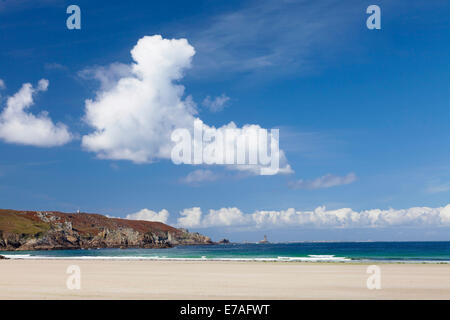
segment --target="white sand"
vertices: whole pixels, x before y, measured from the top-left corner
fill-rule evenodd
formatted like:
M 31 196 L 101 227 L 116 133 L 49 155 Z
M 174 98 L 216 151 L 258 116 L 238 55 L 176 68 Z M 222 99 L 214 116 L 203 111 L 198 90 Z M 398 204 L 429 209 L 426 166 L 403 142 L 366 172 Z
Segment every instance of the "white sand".
M 360 264 L 330 263 L 238 262 L 225 262 L 153 261 L 25 260 L 0 260 L 0 299 L 450 299 L 450 265 L 438 264 L 379 264 L 381 271 L 381 290 L 367 290 L 366 281 L 370 275 L 366 273 L 367 265 Z M 81 290 L 69 290 L 66 285 L 67 275 L 66 270 L 69 265 L 78 265 L 81 269 Z

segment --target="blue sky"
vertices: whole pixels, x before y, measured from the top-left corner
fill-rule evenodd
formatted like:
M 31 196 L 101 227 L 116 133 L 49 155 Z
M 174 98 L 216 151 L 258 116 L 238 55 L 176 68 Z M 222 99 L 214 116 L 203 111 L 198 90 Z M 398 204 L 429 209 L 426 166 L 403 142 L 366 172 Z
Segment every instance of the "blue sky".
M 40 78 L 49 80 L 48 88 L 33 95 L 34 104 L 26 111 L 36 115 L 45 110 L 53 123 L 62 122 L 73 137 L 69 142 L 50 147 L 18 144 L 3 138 L 0 142 L 0 203 L 3 208 L 94 212 L 120 217 L 140 212 L 140 217 L 156 217 L 164 209 L 168 211 L 167 223 L 176 225 L 196 207 L 202 208 L 202 219 L 184 226 L 217 239 L 225 236 L 235 240 L 257 240 L 267 233 L 272 240 L 449 240 L 444 209 L 449 203 L 450 187 L 449 110 L 450 7 L 446 1 L 322 1 L 134 1 L 132 5 L 124 1 L 7 1 L 0 1 L 0 75 L 5 87 L 0 89 L 2 110 L 6 107 L 8 99 L 19 91 L 24 83 L 31 83 L 36 90 Z M 82 145 L 82 138 L 96 130 L 85 119 L 86 98 L 94 100 L 103 90 L 93 73 L 102 74 L 113 82 L 122 75 L 113 72 L 112 63 L 126 66 L 133 63 L 130 52 L 144 36 L 161 35 L 163 39 L 186 39 L 195 51 L 191 66 L 176 83 L 184 86 L 183 102 L 190 95 L 197 107 L 199 117 L 210 126 L 220 127 L 232 121 L 239 127 L 249 124 L 280 129 L 280 145 L 294 173 L 262 176 L 217 166 L 174 165 L 170 160 L 156 157 L 151 163 L 137 163 L 127 160 L 98 159 L 98 154 Z M 280 218 L 291 207 L 301 215 L 324 206 L 330 211 L 331 221 L 303 224 L 296 221 L 256 224 L 250 214 L 271 211 Z M 345 212 L 346 221 L 336 220 L 343 208 L 351 208 L 357 215 L 366 210 L 393 210 L 404 219 L 398 222 L 384 218 L 378 223 L 351 222 L 351 212 Z M 82 17 L 82 30 L 68 30 L 66 8 L 71 4 L 80 5 Z M 382 30 L 368 30 L 366 9 L 372 3 L 381 7 Z M 222 110 L 213 113 L 204 102 L 209 97 L 210 102 L 219 97 L 227 97 Z M 425 206 L 418 216 L 400 210 Z

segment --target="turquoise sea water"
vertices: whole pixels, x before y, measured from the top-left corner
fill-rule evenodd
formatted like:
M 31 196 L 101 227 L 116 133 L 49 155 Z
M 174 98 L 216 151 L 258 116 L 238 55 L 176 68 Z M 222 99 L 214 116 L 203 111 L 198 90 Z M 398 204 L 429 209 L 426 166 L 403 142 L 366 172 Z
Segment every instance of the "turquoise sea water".
M 10 258 L 23 259 L 124 259 L 183 260 L 239 260 L 243 261 L 252 260 L 275 261 L 315 261 L 322 262 L 339 261 L 343 262 L 368 261 L 392 261 L 411 262 L 415 261 L 426 262 L 450 262 L 450 242 L 331 242 L 325 243 L 286 243 L 264 244 L 238 244 L 216 245 L 182 246 L 166 249 L 109 249 L 75 250 L 37 251 L 0 252 L 1 254 Z

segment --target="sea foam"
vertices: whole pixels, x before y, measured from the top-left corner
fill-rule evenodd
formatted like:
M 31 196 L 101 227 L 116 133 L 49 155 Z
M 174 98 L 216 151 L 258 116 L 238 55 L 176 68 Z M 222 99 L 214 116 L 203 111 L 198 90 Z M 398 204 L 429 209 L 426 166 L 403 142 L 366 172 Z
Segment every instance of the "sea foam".
M 165 256 L 161 257 L 157 256 L 63 256 L 43 256 L 26 254 L 20 255 L 22 254 L 14 255 L 4 255 L 6 258 L 20 260 L 143 260 L 166 261 L 232 261 L 253 262 L 251 261 L 260 262 L 278 262 L 276 261 L 293 262 L 297 261 L 304 262 L 341 262 L 350 261 L 352 260 L 344 257 L 336 257 L 332 255 L 311 255 L 307 257 L 279 257 L 275 258 L 269 257 L 232 258 L 228 257 L 217 258 L 207 258 L 205 255 L 200 258 L 176 257 L 169 257 Z

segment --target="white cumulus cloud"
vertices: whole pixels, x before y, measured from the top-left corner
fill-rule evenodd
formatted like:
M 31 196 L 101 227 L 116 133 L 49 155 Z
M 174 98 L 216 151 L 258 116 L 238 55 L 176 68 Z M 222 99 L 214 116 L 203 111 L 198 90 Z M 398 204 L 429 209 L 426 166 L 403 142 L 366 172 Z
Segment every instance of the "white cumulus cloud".
M 184 70 L 190 66 L 192 57 L 195 52 L 185 39 L 175 40 L 166 40 L 159 36 L 141 38 L 131 52 L 132 57 L 135 62 L 130 66 L 131 72 L 130 76 L 119 77 L 115 79 L 117 72 L 102 72 L 101 68 L 95 73 L 97 78 L 103 78 L 102 85 L 108 89 L 98 91 L 95 100 L 86 100 L 85 113 L 85 121 L 96 130 L 92 133 L 82 137 L 82 144 L 87 150 L 95 152 L 101 158 L 123 160 L 130 160 L 136 163 L 150 162 L 156 159 L 162 158 L 166 159 L 170 158 L 171 145 L 170 134 L 177 126 L 182 128 L 192 126 L 194 119 L 194 110 L 188 102 L 182 99 L 184 92 L 184 87 L 173 82 L 182 78 Z
M 196 227 L 200 225 L 201 224 L 201 220 L 202 214 L 201 209 L 198 207 L 192 207 L 194 208 L 184 209 L 181 213 L 180 211 L 180 216 L 181 216 L 177 221 L 179 226 L 188 228 L 191 227 Z
M 46 91 L 49 84 L 48 80 L 43 79 L 38 82 L 38 86 L 35 88 L 29 83 L 25 83 L 17 93 L 7 99 L 6 106 L 0 115 L 0 138 L 6 142 L 27 145 L 42 147 L 46 147 L 59 146 L 65 144 L 71 140 L 72 136 L 65 125 L 61 123 L 54 123 L 45 111 L 35 115 L 27 111 L 34 103 L 34 95 L 39 92 Z
M 134 220 L 140 220 L 158 222 L 167 223 L 167 221 L 169 217 L 169 212 L 165 209 L 162 210 L 158 212 L 153 211 L 145 208 L 137 212 L 132 214 L 128 214 L 125 219 Z
M 222 208 L 218 210 L 210 210 L 208 214 L 203 218 L 202 225 L 206 227 L 211 226 L 225 226 L 240 225 L 246 223 L 246 218 L 242 212 L 238 208 L 232 207 L 234 208 Z
M 450 224 L 450 204 L 449 204 L 440 211 L 440 218 L 443 223 L 447 223 Z
M 304 180 L 302 179 L 289 183 L 289 186 L 294 189 L 317 189 L 328 188 L 337 186 L 350 184 L 354 182 L 357 178 L 354 173 L 350 173 L 345 176 L 338 176 L 330 174 L 317 178 L 313 180 Z
M 159 35 L 142 37 L 130 52 L 134 62 L 129 66 L 116 63 L 107 68 L 98 68 L 85 71 L 83 76 L 90 76 L 99 79 L 102 85 L 94 99 L 86 99 L 84 121 L 95 130 L 91 133 L 82 137 L 82 145 L 87 151 L 95 152 L 98 157 L 104 159 L 129 160 L 135 163 L 148 163 L 162 159 L 171 159 L 171 153 L 174 143 L 171 139 L 172 132 L 177 128 L 193 129 L 197 113 L 196 106 L 190 96 L 185 97 L 184 87 L 179 83 L 185 72 L 190 67 L 195 51 L 186 39 L 164 39 Z M 279 150 L 280 161 L 280 173 L 287 173 L 292 171 L 288 164 L 283 151 Z M 206 125 L 206 129 L 222 131 L 231 126 L 237 127 L 232 123 L 217 129 Z M 259 168 L 251 167 L 231 166 L 236 169 L 254 171 Z
M 0 89 L 5 89 L 6 88 L 4 80 L 0 79 Z

